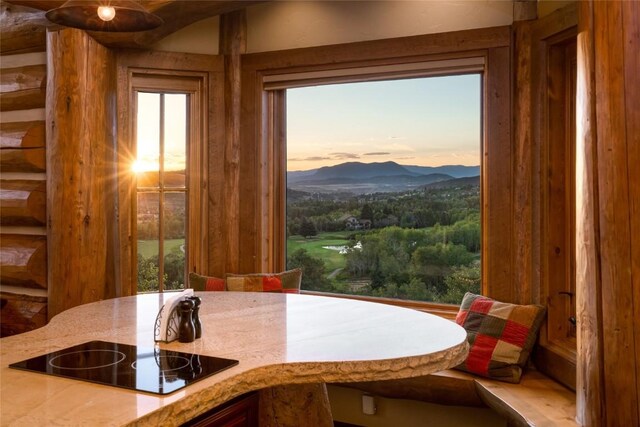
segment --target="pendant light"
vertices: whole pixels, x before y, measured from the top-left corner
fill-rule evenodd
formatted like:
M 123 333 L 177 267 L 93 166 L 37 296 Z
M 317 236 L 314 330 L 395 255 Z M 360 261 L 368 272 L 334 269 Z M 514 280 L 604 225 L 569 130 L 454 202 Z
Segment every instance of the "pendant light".
M 125 32 L 131 32 L 151 30 L 163 24 L 163 19 L 149 12 L 136 1 L 128 0 L 101 0 L 96 1 L 78 0 L 68 0 L 60 7 L 48 11 L 45 15 L 49 21 L 65 26 L 92 31 Z

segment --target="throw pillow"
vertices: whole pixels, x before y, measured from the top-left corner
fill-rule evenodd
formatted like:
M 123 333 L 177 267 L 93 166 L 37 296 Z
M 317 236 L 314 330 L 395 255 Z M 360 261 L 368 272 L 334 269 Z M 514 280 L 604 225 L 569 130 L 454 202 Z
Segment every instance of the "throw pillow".
M 300 268 L 278 273 L 268 273 L 246 274 L 242 275 L 236 274 L 227 274 L 226 279 L 227 291 L 234 291 L 263 292 L 292 293 L 299 293 L 302 275 L 302 271 Z
M 518 383 L 533 346 L 546 309 L 539 305 L 518 305 L 499 302 L 489 298 L 467 292 L 463 299 L 455 321 L 467 331 L 470 348 L 467 360 L 456 368 L 475 374 L 507 382 Z
M 225 280 L 220 278 L 214 277 L 203 276 L 193 272 L 189 272 L 189 287 L 197 291 L 225 291 Z

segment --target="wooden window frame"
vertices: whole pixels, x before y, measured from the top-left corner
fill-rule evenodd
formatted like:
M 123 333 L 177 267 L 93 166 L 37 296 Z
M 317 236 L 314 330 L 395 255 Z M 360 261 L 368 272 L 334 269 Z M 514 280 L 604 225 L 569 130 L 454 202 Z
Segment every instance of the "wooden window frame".
M 257 213 L 253 217 L 245 218 L 246 224 L 243 228 L 255 231 L 253 242 L 245 242 L 247 246 L 252 244 L 255 255 L 244 269 L 256 271 L 279 271 L 285 268 L 285 225 L 286 179 L 285 118 L 282 113 L 285 106 L 283 91 L 268 90 L 269 76 L 319 71 L 345 70 L 350 68 L 383 66 L 484 57 L 483 86 L 483 137 L 481 182 L 482 240 L 482 293 L 506 301 L 513 301 L 517 294 L 511 276 L 514 266 L 509 255 L 513 249 L 511 109 L 511 81 L 510 64 L 511 34 L 509 26 L 484 29 L 301 49 L 243 56 L 242 121 L 245 131 L 241 138 L 243 165 L 246 173 L 240 186 L 253 185 L 255 196 L 249 203 Z M 391 303 L 430 312 L 452 318 L 458 310 L 458 306 L 345 295 L 334 296 L 363 299 Z
M 164 93 L 189 93 L 188 118 L 189 140 L 187 144 L 187 207 L 186 232 L 187 245 L 186 256 L 185 287 L 188 287 L 187 272 L 207 273 L 208 263 L 209 235 L 203 232 L 209 219 L 208 212 L 209 148 L 207 142 L 211 133 L 210 119 L 213 96 L 209 86 L 216 81 L 213 71 L 219 68 L 219 62 L 212 56 L 176 54 L 164 52 L 136 52 L 122 51 L 118 57 L 118 158 L 120 235 L 119 268 L 119 278 L 121 285 L 121 295 L 135 295 L 137 290 L 136 213 L 136 183 L 129 169 L 135 158 L 135 117 L 135 95 L 137 91 Z
M 547 306 L 547 319 L 540 328 L 539 341 L 531 358 L 538 369 L 571 389 L 576 389 L 576 351 L 575 340 L 559 338 L 561 333 L 566 332 L 572 310 L 570 296 L 560 292 L 572 292 L 575 305 L 575 278 L 571 277 L 575 260 L 575 241 L 571 238 L 574 216 L 570 211 L 575 208 L 575 197 L 571 197 L 575 174 L 572 170 L 571 151 L 575 150 L 575 138 L 570 135 L 574 121 L 568 107 L 575 104 L 567 76 L 567 46 L 577 38 L 577 6 L 570 4 L 541 19 L 514 23 L 517 55 L 516 68 L 518 87 L 517 103 L 518 107 L 516 141 L 522 160 L 531 169 L 521 189 L 530 193 L 527 199 L 523 198 L 532 219 L 529 247 L 524 252 L 533 268 L 523 277 L 529 277 L 532 284 L 529 297 L 531 301 Z

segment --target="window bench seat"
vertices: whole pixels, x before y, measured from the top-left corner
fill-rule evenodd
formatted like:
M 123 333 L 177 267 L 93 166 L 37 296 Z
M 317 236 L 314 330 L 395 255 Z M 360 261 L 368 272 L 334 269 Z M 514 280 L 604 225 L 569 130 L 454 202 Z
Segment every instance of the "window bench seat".
M 506 418 L 509 426 L 544 426 L 575 427 L 576 402 L 575 393 L 537 371 L 529 370 L 523 375 L 520 384 L 511 384 L 483 378 L 453 370 L 445 370 L 428 376 L 396 380 L 353 383 L 340 383 L 339 386 L 355 388 L 381 397 L 408 399 L 447 405 L 472 406 L 480 407 L 487 406 Z

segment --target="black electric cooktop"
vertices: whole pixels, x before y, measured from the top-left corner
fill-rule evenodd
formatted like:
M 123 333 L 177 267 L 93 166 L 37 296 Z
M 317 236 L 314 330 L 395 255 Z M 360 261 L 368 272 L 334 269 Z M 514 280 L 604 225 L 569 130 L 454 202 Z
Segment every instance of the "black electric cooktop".
M 57 376 L 163 395 L 168 394 L 239 363 L 235 360 L 186 353 L 151 347 L 143 347 L 100 341 L 92 341 L 19 362 L 10 365 L 11 368 L 37 372 Z

